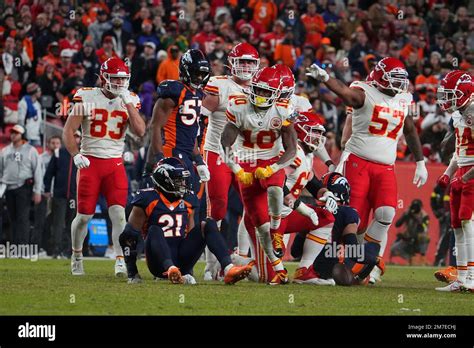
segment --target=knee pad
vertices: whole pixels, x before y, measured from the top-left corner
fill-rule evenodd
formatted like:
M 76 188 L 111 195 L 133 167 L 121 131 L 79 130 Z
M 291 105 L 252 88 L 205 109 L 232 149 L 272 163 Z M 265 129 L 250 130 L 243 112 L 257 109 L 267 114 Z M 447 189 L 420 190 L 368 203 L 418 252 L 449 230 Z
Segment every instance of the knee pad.
M 278 186 L 269 186 L 267 189 L 267 191 L 268 195 L 272 195 L 274 197 L 278 197 L 278 195 L 282 195 L 280 196 L 283 197 L 283 188 Z
M 379 207 L 375 210 L 374 215 L 375 220 L 382 224 L 386 225 L 390 225 L 392 222 L 395 216 L 395 209 L 394 207 L 386 206 L 382 206 L 380 207 Z
M 125 208 L 119 205 L 112 205 L 114 206 L 110 206 L 108 209 L 109 216 L 113 224 L 115 222 L 121 223 L 125 223 L 126 219 L 125 214 Z
M 88 224 L 91 219 L 92 219 L 93 215 L 92 215 L 77 213 L 77 214 L 74 220 L 76 221 L 76 225 L 79 229 L 82 228 L 87 227 Z

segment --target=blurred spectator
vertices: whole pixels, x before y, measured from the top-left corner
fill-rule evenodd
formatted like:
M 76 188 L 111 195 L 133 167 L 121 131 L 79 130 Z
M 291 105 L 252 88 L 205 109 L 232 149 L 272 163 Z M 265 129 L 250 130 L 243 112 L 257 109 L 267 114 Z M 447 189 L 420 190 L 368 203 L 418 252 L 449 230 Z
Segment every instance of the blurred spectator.
M 18 123 L 18 111 L 20 95 L 22 87 L 18 81 L 12 79 L 4 74 L 4 70 L 0 68 L 0 77 L 2 88 L 3 116 L 2 120 L 4 124 L 14 124 Z
M 309 45 L 305 45 L 302 53 L 296 60 L 294 67 L 295 71 L 299 69 L 303 64 L 305 59 L 309 60 L 312 63 L 316 62 L 315 53 L 313 46 Z
M 55 114 L 58 100 L 56 94 L 60 88 L 61 82 L 61 76 L 57 70 L 55 70 L 54 66 L 46 65 L 44 73 L 40 77 L 38 81 L 39 86 L 42 92 L 41 100 L 41 104 L 48 114 Z
M 75 67 L 73 63 L 72 64 L 72 59 L 74 55 L 74 51 L 69 49 L 65 49 L 61 52 L 60 56 L 61 60 L 58 70 L 61 75 L 63 80 L 65 80 L 72 76 L 74 73 L 74 69 Z
M 278 9 L 274 2 L 269 0 L 250 0 L 247 6 L 253 10 L 253 18 L 256 22 L 261 24 L 265 31 L 268 31 L 271 25 L 277 18 L 278 13 Z
M 433 74 L 433 70 L 430 64 L 428 63 L 423 66 L 422 74 L 418 75 L 415 80 L 415 89 L 418 93 L 421 99 L 425 101 L 427 92 L 430 91 L 435 92 L 438 85 L 438 80 Z
M 27 46 L 31 41 L 25 38 L 21 35 L 17 34 L 15 38 L 15 52 L 14 56 L 16 60 L 16 64 L 18 75 L 18 81 L 22 84 L 29 80 L 30 75 L 32 68 L 32 62 L 30 57 L 28 53 Z M 32 49 L 32 47 L 29 48 Z
M 262 24 L 258 22 L 250 16 L 251 10 L 248 8 L 241 8 L 240 11 L 241 19 L 237 21 L 235 27 L 238 33 L 242 39 L 254 45 L 257 45 L 259 40 L 260 36 L 266 32 L 266 31 Z
M 357 28 L 361 26 L 361 22 L 363 15 L 362 11 L 359 9 L 357 0 L 348 0 L 347 5 L 347 12 L 342 12 L 341 14 L 342 16 L 340 24 L 341 31 L 345 39 L 351 40 L 353 36 Z
M 99 65 L 100 65 L 108 59 L 112 57 L 118 57 L 114 49 L 114 45 L 112 36 L 105 36 L 103 39 L 102 48 L 96 50 L 96 57 L 97 55 Z
M 137 43 L 139 47 L 143 47 L 146 43 L 150 42 L 154 44 L 156 49 L 157 47 L 160 48 L 160 41 L 158 37 L 153 31 L 153 25 L 150 19 L 145 19 L 142 24 L 142 29 L 141 33 L 138 37 L 137 39 Z
M 30 217 L 30 209 L 32 199 L 36 205 L 41 202 L 41 196 L 43 181 L 43 173 L 38 152 L 35 148 L 28 143 L 25 136 L 26 132 L 25 128 L 17 123 L 11 130 L 10 137 L 11 143 L 0 151 L 0 183 L 5 189 L 5 194 L 8 213 L 11 220 L 11 241 L 16 244 L 25 244 L 29 243 Z
M 34 45 L 34 56 L 37 58 L 45 56 L 48 52 L 49 47 L 48 45 L 53 41 L 50 35 L 49 26 L 50 22 L 47 17 L 45 13 L 41 13 L 37 15 L 35 21 L 35 25 L 33 29 Z M 59 55 L 59 49 L 57 54 Z
M 75 27 L 71 25 L 67 25 L 69 26 L 66 26 L 65 33 L 66 33 L 65 38 L 59 40 L 59 45 L 60 51 L 62 51 L 66 49 L 70 49 L 73 53 L 79 52 L 82 48 L 82 43 L 77 38 L 77 33 Z
M 66 79 L 57 93 L 57 98 L 60 103 L 64 103 L 68 105 L 77 90 L 82 87 L 86 87 L 85 82 L 86 69 L 84 67 L 81 63 L 77 63 L 79 64 L 74 65 L 74 72 L 71 76 Z
M 147 121 L 151 120 L 154 103 L 153 97 L 154 99 L 155 86 L 152 81 L 148 81 L 143 84 L 140 92 L 139 95 L 141 103 L 141 110 L 140 110 L 143 115 L 145 115 L 146 121 Z
M 51 226 L 52 246 L 52 254 L 53 258 L 58 258 L 69 257 L 65 255 L 70 255 L 70 229 L 71 223 L 76 213 L 76 176 L 77 170 L 73 160 L 69 153 L 64 146 L 55 150 L 47 169 L 44 178 L 44 186 L 45 196 L 49 198 L 52 196 L 52 222 Z M 80 145 L 81 135 L 80 131 L 76 131 L 75 138 L 78 145 Z M 54 190 L 52 190 L 52 183 L 54 177 Z M 67 225 L 69 231 L 65 230 Z
M 180 52 L 178 46 L 170 46 L 168 50 L 167 58 L 160 64 L 157 71 L 156 80 L 157 84 L 158 84 L 165 80 L 179 80 L 179 66 Z M 212 60 L 211 56 L 209 59 Z
M 218 37 L 213 31 L 213 25 L 211 21 L 205 21 L 203 27 L 202 32 L 195 35 L 192 39 L 191 46 L 198 48 L 203 51 L 207 55 L 213 51 L 215 44 L 214 40 Z
M 289 3 L 285 7 L 282 14 L 280 15 L 279 19 L 283 21 L 287 27 L 293 28 L 294 37 L 295 45 L 300 46 L 304 43 L 305 33 L 305 27 L 301 20 L 301 16 L 295 4 Z
M 351 49 L 348 56 L 350 65 L 351 63 L 352 70 L 358 71 L 362 76 L 366 76 L 366 73 L 363 60 L 366 55 L 374 51 L 368 46 L 368 39 L 366 34 L 361 27 L 360 29 L 357 29 L 356 36 L 356 43 Z
M 90 24 L 88 28 L 88 32 L 91 37 L 93 43 L 96 48 L 100 47 L 104 33 L 110 30 L 112 26 L 108 21 L 107 11 L 100 9 L 97 13 L 96 21 L 94 23 Z
M 288 27 L 284 38 L 281 42 L 276 45 L 274 55 L 274 59 L 276 63 L 282 63 L 290 67 L 294 66 L 296 61 L 296 57 L 300 56 L 301 52 L 300 48 L 295 45 L 294 38 L 294 34 L 292 28 Z
M 166 34 L 161 37 L 161 42 L 163 49 L 167 50 L 170 46 L 174 45 L 178 46 L 178 47 L 181 52 L 185 52 L 188 47 L 188 41 L 186 37 L 180 33 L 178 23 L 173 21 L 169 25 L 168 29 L 166 32 Z
M 48 45 L 48 54 L 41 57 L 38 62 L 36 69 L 36 75 L 39 76 L 43 74 L 44 72 L 45 66 L 50 65 L 56 68 L 58 68 L 59 67 L 61 62 L 59 45 L 58 42 L 54 41 Z
M 145 80 L 146 81 L 150 80 L 154 81 L 157 75 L 157 71 L 158 65 L 156 55 L 156 44 L 150 41 L 145 43 L 143 52 L 141 55 L 144 61 L 144 67 L 143 72 Z
M 262 40 L 260 44 L 261 46 L 264 42 L 265 43 L 268 50 L 268 52 L 274 52 L 277 44 L 281 42 L 284 39 L 285 35 L 285 29 L 286 25 L 283 21 L 279 20 L 278 20 L 273 24 L 273 28 L 272 32 L 267 33 L 262 36 Z
M 135 40 L 131 39 L 126 43 L 124 59 L 127 63 L 131 75 L 130 80 L 130 89 L 135 92 L 138 92 L 140 86 L 143 82 L 145 78 L 142 73 L 145 64 L 143 59 L 137 51 L 137 46 Z
M 397 239 L 392 245 L 390 251 L 390 259 L 395 256 L 399 256 L 407 260 L 410 265 L 415 264 L 422 265 L 426 265 L 425 255 L 430 239 L 428 233 L 429 217 L 425 210 L 424 212 L 422 201 L 418 199 L 416 199 L 411 202 L 409 209 L 396 221 L 395 226 L 398 228 L 403 226 L 403 231 L 397 234 Z M 419 260 L 417 261 L 413 258 L 419 253 Z
M 220 37 L 218 37 L 214 40 L 215 46 L 212 52 L 208 55 L 208 59 L 211 61 L 218 59 L 222 61 L 222 63 L 226 64 L 227 62 L 227 54 L 224 49 L 224 40 Z
M 1 56 L 1 59 L 3 66 L 5 74 L 11 76 L 12 79 L 18 81 L 19 79 L 19 75 L 16 60 L 18 56 L 15 51 L 15 41 L 13 37 L 8 37 L 5 41 L 4 46 L 4 50 Z
M 327 6 L 325 10 L 322 14 L 323 19 L 326 24 L 332 23 L 337 24 L 340 18 L 338 14 L 336 13 L 336 9 L 337 9 L 335 0 L 330 0 L 327 2 Z
M 93 44 L 91 41 L 85 41 L 84 45 L 81 51 L 75 54 L 72 60 L 73 64 L 77 64 L 81 63 L 84 67 L 86 71 L 84 79 L 84 85 L 90 87 L 95 87 L 100 68 L 99 60 L 95 52 Z
M 104 33 L 104 36 L 109 36 L 113 37 L 115 51 L 119 57 L 123 57 L 125 52 L 125 47 L 127 43 L 131 38 L 131 34 L 123 30 L 123 20 L 119 17 L 114 17 L 111 22 L 112 24 L 112 28 Z
M 41 146 L 42 120 L 42 107 L 38 100 L 41 96 L 41 89 L 38 84 L 34 83 L 27 84 L 26 90 L 27 94 L 20 100 L 18 107 L 18 123 L 26 128 L 26 138 L 32 146 Z
M 305 44 L 312 44 L 315 48 L 319 47 L 321 40 L 326 29 L 326 25 L 322 16 L 316 12 L 316 4 L 310 2 L 307 7 L 306 13 L 301 16 L 301 20 L 305 28 L 306 34 Z

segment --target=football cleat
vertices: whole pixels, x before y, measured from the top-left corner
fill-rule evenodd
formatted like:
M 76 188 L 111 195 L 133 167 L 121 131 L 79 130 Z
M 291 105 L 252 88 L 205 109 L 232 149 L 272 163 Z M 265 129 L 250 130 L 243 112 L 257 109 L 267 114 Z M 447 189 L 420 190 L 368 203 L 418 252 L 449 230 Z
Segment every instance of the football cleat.
M 213 277 L 211 271 L 207 270 L 204 273 L 203 280 L 206 281 L 212 281 L 213 279 Z
M 468 276 L 466 280 L 461 286 L 461 291 L 468 292 L 474 292 L 474 277 L 470 276 Z
M 249 265 L 241 266 L 235 266 L 231 267 L 227 273 L 224 278 L 224 283 L 229 285 L 234 284 L 239 281 L 245 279 L 249 275 L 253 268 Z
M 435 278 L 439 281 L 447 283 L 451 283 L 457 279 L 457 268 L 453 266 L 452 266 L 447 267 L 447 268 L 439 270 L 434 273 Z
M 273 236 L 272 240 L 272 244 L 274 252 L 274 255 L 278 258 L 282 258 L 284 255 L 285 251 L 285 247 L 283 237 L 283 235 L 279 233 L 275 233 L 271 235 Z
M 123 257 L 118 257 L 116 258 L 115 267 L 115 276 L 118 277 L 126 277 L 128 273 L 127 274 L 127 270 L 125 262 Z
M 197 283 L 194 277 L 190 274 L 187 274 L 183 275 L 184 284 L 194 285 L 197 284 Z
M 374 284 L 377 282 L 381 282 L 381 275 L 383 274 L 381 268 L 378 267 L 374 267 L 374 268 L 370 274 L 369 277 L 369 283 L 373 285 Z
M 82 256 L 77 257 L 77 256 L 72 255 L 71 260 L 71 274 L 76 276 L 83 275 L 85 274 L 83 266 L 83 260 Z
M 446 292 L 457 292 L 461 291 L 461 287 L 464 285 L 459 280 L 455 280 L 446 286 L 442 287 L 438 287 L 434 289 L 437 291 Z
M 269 285 L 281 285 L 288 284 L 289 282 L 288 273 L 286 269 L 278 271 L 276 271 L 274 278 L 270 281 Z
M 183 284 L 184 282 L 184 280 L 179 269 L 175 266 L 170 266 L 167 272 L 165 272 L 169 280 L 174 284 Z
M 305 267 L 301 267 L 296 270 L 294 276 L 293 282 L 299 284 L 306 284 L 323 285 L 327 285 L 334 286 L 336 282 L 332 279 L 324 279 L 320 278 L 319 274 L 317 274 L 312 266 L 308 267 L 310 268 Z
M 138 284 L 143 282 L 143 281 L 140 275 L 138 273 L 133 276 L 134 277 L 129 277 L 127 281 L 128 284 Z

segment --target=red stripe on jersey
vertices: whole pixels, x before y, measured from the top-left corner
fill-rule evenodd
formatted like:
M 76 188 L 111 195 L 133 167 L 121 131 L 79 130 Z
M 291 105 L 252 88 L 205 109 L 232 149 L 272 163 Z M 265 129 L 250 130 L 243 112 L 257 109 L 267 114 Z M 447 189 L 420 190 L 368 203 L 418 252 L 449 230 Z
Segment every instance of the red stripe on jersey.
M 233 115 L 227 110 L 226 109 L 226 113 L 227 119 L 231 121 L 232 122 L 236 122 L 236 117 Z

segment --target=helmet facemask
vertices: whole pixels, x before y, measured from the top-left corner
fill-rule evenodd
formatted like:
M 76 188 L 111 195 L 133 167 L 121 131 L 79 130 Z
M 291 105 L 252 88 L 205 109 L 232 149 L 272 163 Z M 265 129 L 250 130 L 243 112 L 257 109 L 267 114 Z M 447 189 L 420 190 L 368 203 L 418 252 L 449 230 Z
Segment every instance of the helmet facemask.
M 281 92 L 279 88 L 273 88 L 267 85 L 268 84 L 254 83 L 252 82 L 249 87 L 248 91 L 250 98 L 249 98 L 252 104 L 259 108 L 268 108 L 272 106 L 280 96 L 280 92 Z
M 382 79 L 388 82 L 388 87 L 385 89 L 390 89 L 398 93 L 406 93 L 408 90 L 409 82 L 408 78 L 408 74 L 405 70 L 397 68 L 389 72 L 384 72 Z
M 460 108 L 457 105 L 457 100 L 463 97 L 463 92 L 459 90 L 455 89 L 446 89 L 442 86 L 439 86 L 437 90 L 437 102 L 440 107 L 445 111 L 449 112 L 453 112 Z
M 292 88 L 286 87 L 282 87 L 282 90 L 280 95 L 280 99 L 290 100 L 294 93 L 294 87 Z
M 189 171 L 187 170 L 182 171 L 180 176 L 172 177 L 169 175 L 169 171 L 166 170 L 168 165 L 164 164 L 164 165 L 159 166 L 154 170 L 160 172 L 160 168 L 164 168 L 161 173 L 164 177 L 164 182 L 162 183 L 155 179 L 154 175 L 151 176 L 152 180 L 157 187 L 162 191 L 173 195 L 181 198 L 187 193 L 189 192 L 188 187 L 188 180 L 191 175 Z M 175 168 L 169 166 L 172 170 Z
M 101 75 L 103 75 L 104 83 L 104 89 L 116 96 L 120 95 L 122 92 L 127 91 L 129 87 L 130 75 L 131 74 L 127 74 L 124 72 L 120 72 L 117 74 L 113 74 L 105 73 L 105 72 Z M 125 82 L 122 84 L 116 83 L 112 83 L 111 80 L 113 78 L 126 78 Z
M 306 124 L 301 127 L 306 134 L 306 135 L 303 140 L 303 141 L 308 147 L 313 152 L 320 149 L 324 146 L 326 141 L 326 137 L 323 134 L 325 130 L 324 127 L 316 125 L 315 126 L 311 126 L 307 124 Z
M 255 75 L 259 68 L 260 59 L 250 58 L 244 58 L 240 57 L 236 58 L 230 57 L 229 62 L 231 66 L 231 74 L 242 80 L 247 81 L 251 79 Z

